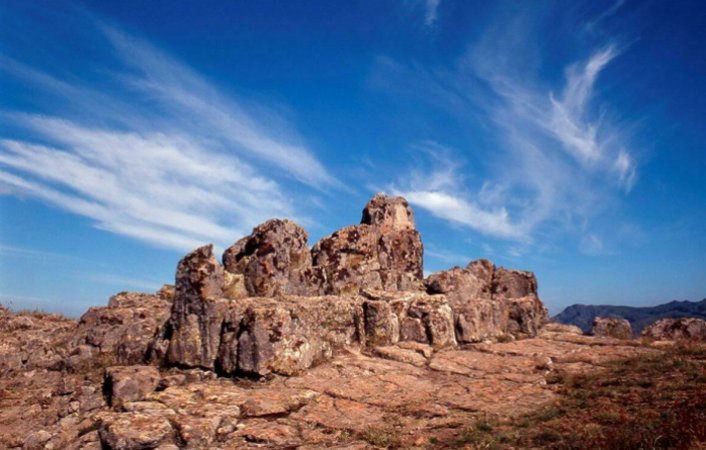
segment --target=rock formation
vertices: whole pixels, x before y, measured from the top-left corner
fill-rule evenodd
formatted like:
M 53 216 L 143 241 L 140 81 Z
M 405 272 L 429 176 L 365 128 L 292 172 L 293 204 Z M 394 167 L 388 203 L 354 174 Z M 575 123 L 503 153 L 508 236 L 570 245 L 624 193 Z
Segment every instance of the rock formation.
M 610 337 L 620 339 L 630 339 L 632 336 L 632 330 L 630 324 L 626 319 L 618 318 L 613 318 L 595 317 L 593 321 L 592 333 L 594 336 L 605 337 Z
M 87 323 L 39 313 L 12 313 L 0 307 L 0 448 L 89 450 L 188 449 L 382 448 L 449 448 L 468 424 L 490 416 L 503 421 L 556 404 L 560 398 L 556 378 L 601 367 L 606 361 L 661 351 L 627 341 L 566 333 L 559 329 L 544 331 L 534 338 L 513 341 L 470 344 L 461 349 L 448 345 L 453 339 L 452 312 L 444 296 L 415 292 L 363 291 L 358 299 L 362 308 L 355 313 L 364 320 L 356 329 L 364 331 L 365 349 L 361 352 L 357 342 L 305 371 L 288 377 L 265 377 L 258 380 L 234 380 L 200 368 L 175 367 L 167 360 L 160 367 L 144 364 L 118 364 L 103 368 L 105 356 L 118 357 L 91 344 L 78 344 L 92 355 L 69 371 L 61 360 L 75 356 L 74 342 L 85 342 Z M 280 317 L 269 317 L 274 298 L 249 298 L 252 315 L 240 321 L 249 330 L 243 357 L 218 353 L 224 367 L 229 360 L 244 367 L 281 367 L 287 352 L 278 352 L 277 346 L 300 352 L 291 362 L 316 352 L 282 342 L 292 324 L 279 328 Z M 212 270 L 210 249 L 201 249 L 181 268 L 201 268 L 205 271 L 187 283 L 203 293 L 211 292 Z M 315 304 L 326 305 L 338 297 L 287 297 L 281 301 L 297 304 L 288 320 L 297 321 L 300 313 L 322 314 Z M 103 317 L 113 317 L 116 308 L 141 308 L 152 303 L 150 295 L 122 293 L 103 312 Z M 124 336 L 125 322 L 104 320 L 97 336 Z M 247 335 L 225 327 L 223 333 L 231 343 Z M 348 323 L 344 308 L 326 316 Z M 160 339 L 174 339 L 173 330 L 164 334 L 154 329 Z M 320 328 L 341 329 L 339 324 L 320 322 Z M 275 350 L 262 353 L 268 339 Z M 448 444 L 434 444 L 430 436 L 438 437 Z
M 249 236 L 242 238 L 224 252 L 223 259 L 225 270 L 233 274 L 243 275 L 245 288 L 249 296 L 258 296 L 269 297 L 277 295 L 310 295 L 318 292 L 313 275 L 311 254 L 308 245 L 308 236 L 303 228 L 289 220 L 274 219 L 257 226 Z
M 347 226 L 321 239 L 310 250 L 306 232 L 292 221 L 275 219 L 264 223 L 226 250 L 219 262 L 210 244 L 191 251 L 178 262 L 174 286 L 166 286 L 155 294 L 121 293 L 111 298 L 107 307 L 89 309 L 77 323 L 64 319 L 11 314 L 0 307 L 0 395 L 20 389 L 27 405 L 12 407 L 15 397 L 0 397 L 0 447 L 98 449 L 255 448 L 266 442 L 268 448 L 291 448 L 308 442 L 313 448 L 330 446 L 350 431 L 359 433 L 408 408 L 416 419 L 438 417 L 451 421 L 466 420 L 470 411 L 498 411 L 497 398 L 504 398 L 516 409 L 552 400 L 543 375 L 553 363 L 599 360 L 581 339 L 596 339 L 557 331 L 524 347 L 520 342 L 492 343 L 538 336 L 548 314 L 537 295 L 537 281 L 532 273 L 501 268 L 484 259 L 423 278 L 423 248 L 411 208 L 403 198 L 378 194 L 366 205 L 359 225 Z M 28 417 L 29 434 L 16 429 L 18 416 Z M 227 379 L 241 375 L 260 378 L 258 384 Z M 565 340 L 561 351 L 546 350 L 556 340 Z M 554 357 L 537 360 L 537 348 Z M 16 334 L 26 329 L 32 339 L 22 339 Z M 618 354 L 632 354 L 634 349 L 625 346 Z M 612 350 L 606 346 L 602 351 L 608 358 Z M 50 383 L 49 391 L 38 388 Z
M 312 252 L 314 266 L 321 269 L 324 280 L 323 291 L 328 294 L 355 294 L 362 288 L 390 291 L 406 291 L 418 289 L 422 278 L 423 268 L 423 247 L 420 236 L 416 229 L 412 211 L 407 202 L 401 197 L 391 198 L 378 193 L 363 209 L 361 224 L 343 228 L 324 238 L 314 245 Z
M 535 335 L 546 320 L 546 311 L 537 296 L 537 282 L 532 273 L 498 268 L 487 260 L 473 262 L 465 269 L 454 268 L 422 280 L 423 248 L 411 208 L 403 198 L 378 194 L 364 207 L 361 224 L 345 227 L 322 239 L 309 251 L 306 232 L 292 221 L 271 220 L 255 228 L 251 235 L 241 239 L 224 252 L 222 267 L 212 253 L 212 246 L 201 247 L 184 257 L 177 266 L 175 295 L 168 327 L 169 340 L 167 362 L 183 367 L 198 367 L 228 374 L 294 374 L 332 356 L 335 349 L 351 345 L 388 345 L 406 341 L 428 344 L 438 348 L 505 336 L 525 337 Z
M 534 336 L 547 320 L 547 312 L 537 295 L 537 283 L 533 274 L 529 272 L 503 269 L 497 269 L 489 260 L 472 261 L 465 269 L 457 267 L 431 275 L 424 281 L 429 294 L 445 294 L 454 313 L 458 341 L 464 343 L 477 342 L 506 335 L 521 336 Z
M 695 318 L 679 318 L 677 319 L 661 319 L 650 325 L 644 329 L 641 335 L 648 338 L 658 340 L 691 340 L 706 341 L 706 320 Z
M 102 365 L 117 364 L 141 364 L 150 362 L 159 363 L 164 359 L 167 342 L 164 338 L 165 326 L 171 310 L 174 293 L 170 286 L 165 286 L 156 294 L 121 292 L 110 298 L 108 307 L 91 307 L 81 318 L 71 346 L 75 352 L 65 361 L 66 369 L 73 370 L 88 362 L 95 363 L 96 358 L 102 361 Z

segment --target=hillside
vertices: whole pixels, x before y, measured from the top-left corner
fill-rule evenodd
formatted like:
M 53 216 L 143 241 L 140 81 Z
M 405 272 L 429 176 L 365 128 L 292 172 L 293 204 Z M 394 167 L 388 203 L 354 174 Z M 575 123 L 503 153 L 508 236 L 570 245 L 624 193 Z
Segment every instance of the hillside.
M 608 305 L 589 305 L 577 304 L 569 306 L 551 319 L 559 323 L 576 325 L 585 332 L 590 332 L 593 318 L 597 316 L 608 317 L 621 317 L 627 319 L 631 324 L 634 333 L 638 334 L 648 325 L 659 319 L 666 318 L 694 317 L 701 318 L 706 318 L 706 298 L 698 302 L 684 301 L 674 301 L 652 307 L 635 307 Z

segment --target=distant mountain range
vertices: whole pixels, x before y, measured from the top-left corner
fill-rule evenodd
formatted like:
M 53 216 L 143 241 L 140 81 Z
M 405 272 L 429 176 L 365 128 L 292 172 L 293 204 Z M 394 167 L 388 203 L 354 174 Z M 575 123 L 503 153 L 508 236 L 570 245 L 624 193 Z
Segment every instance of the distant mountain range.
M 706 299 L 697 302 L 685 301 L 675 301 L 652 307 L 638 307 L 603 305 L 590 305 L 576 304 L 568 307 L 560 313 L 551 319 L 555 322 L 576 325 L 585 332 L 591 332 L 593 318 L 597 316 L 608 317 L 621 317 L 627 319 L 631 324 L 633 332 L 636 336 L 648 325 L 659 319 L 664 318 L 694 317 L 706 319 Z

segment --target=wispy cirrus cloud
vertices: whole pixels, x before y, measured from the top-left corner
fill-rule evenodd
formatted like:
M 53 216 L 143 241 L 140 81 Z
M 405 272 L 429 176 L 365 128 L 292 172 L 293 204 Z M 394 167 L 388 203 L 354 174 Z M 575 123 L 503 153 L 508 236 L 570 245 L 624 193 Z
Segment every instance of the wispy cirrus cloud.
M 409 202 L 426 210 L 436 217 L 460 225 L 470 227 L 483 233 L 506 238 L 521 238 L 523 231 L 510 222 L 508 211 L 502 206 L 492 206 L 488 200 L 490 187 L 485 185 L 485 200 L 467 191 L 461 165 L 452 158 L 452 149 L 431 141 L 426 141 L 415 144 L 415 150 L 427 156 L 430 161 L 423 169 L 412 169 L 410 173 L 405 175 L 403 181 L 388 187 L 394 194 L 404 196 Z M 433 166 L 434 170 L 426 170 L 427 166 Z
M 461 177 L 458 162 L 454 170 L 438 169 L 438 163 L 423 162 L 424 167 L 437 167 L 435 171 L 405 174 L 394 187 L 413 203 L 436 216 L 494 237 L 528 243 L 539 235 L 558 228 L 579 235 L 579 240 L 597 242 L 601 238 L 590 231 L 590 218 L 596 216 L 620 194 L 631 190 L 638 178 L 636 154 L 630 143 L 630 127 L 612 117 L 596 95 L 596 88 L 600 75 L 621 54 L 618 45 L 610 42 L 599 46 L 582 58 L 565 61 L 559 76 L 549 77 L 540 71 L 541 52 L 528 37 L 533 35 L 533 17 L 506 18 L 502 25 L 495 24 L 463 53 L 452 67 L 426 67 L 406 65 L 383 57 L 371 79 L 375 86 L 397 93 L 407 93 L 417 98 L 430 98 L 429 103 L 450 112 L 460 122 L 490 134 L 497 147 L 481 155 L 486 167 L 470 172 L 473 177 Z M 445 160 L 464 162 L 474 149 L 455 148 L 445 152 Z M 437 182 L 440 177 L 457 181 L 444 185 Z
M 284 184 L 296 184 L 306 189 L 325 190 L 342 187 L 287 121 L 263 105 L 245 102 L 224 93 L 192 69 L 143 40 L 131 36 L 113 26 L 90 24 L 97 27 L 97 38 L 105 38 L 120 69 L 111 71 L 109 89 L 100 90 L 61 79 L 5 57 L 3 69 L 31 89 L 39 89 L 62 100 L 66 114 L 52 110 L 47 114 L 5 112 L 0 120 L 23 132 L 0 140 L 0 185 L 4 191 L 33 197 L 93 220 L 96 227 L 160 246 L 184 250 L 209 241 L 225 246 L 259 222 L 274 216 L 295 217 L 298 213 L 291 194 L 285 193 Z
M 424 20 L 424 24 L 429 27 L 433 26 L 436 22 L 438 18 L 438 9 L 442 0 L 424 0 L 425 13 Z

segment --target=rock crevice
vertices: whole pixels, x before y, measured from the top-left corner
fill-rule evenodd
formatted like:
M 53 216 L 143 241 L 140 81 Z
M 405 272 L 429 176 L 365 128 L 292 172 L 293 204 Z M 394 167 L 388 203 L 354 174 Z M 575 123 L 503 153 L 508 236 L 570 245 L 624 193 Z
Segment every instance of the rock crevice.
M 387 346 L 402 342 L 414 342 L 439 348 L 509 336 L 522 337 L 534 336 L 547 318 L 546 310 L 537 296 L 537 283 L 533 273 L 499 268 L 487 260 L 473 261 L 464 269 L 454 268 L 423 279 L 423 243 L 415 226 L 414 215 L 405 199 L 377 194 L 364 208 L 360 224 L 345 227 L 323 238 L 309 250 L 307 232 L 292 221 L 274 219 L 257 226 L 250 235 L 239 240 L 224 252 L 221 265 L 214 257 L 212 245 L 199 248 L 182 258 L 177 267 L 175 295 L 168 326 L 171 332 L 166 358 L 167 364 L 215 370 L 228 375 L 274 373 L 292 375 L 332 357 L 334 351 L 344 346 Z

